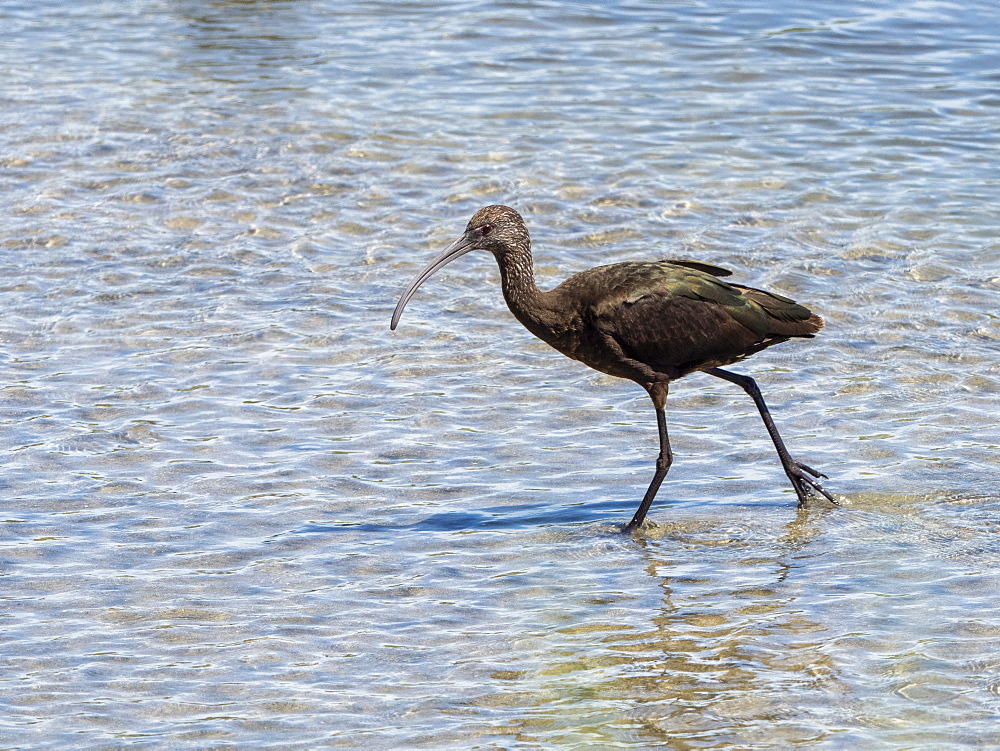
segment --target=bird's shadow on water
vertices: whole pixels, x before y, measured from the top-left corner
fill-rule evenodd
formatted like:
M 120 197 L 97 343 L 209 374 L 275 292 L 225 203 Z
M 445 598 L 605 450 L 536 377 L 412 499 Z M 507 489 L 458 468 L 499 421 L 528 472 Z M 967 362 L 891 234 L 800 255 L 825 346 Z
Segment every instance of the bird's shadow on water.
M 298 533 L 319 533 L 342 532 L 348 529 L 355 532 L 382 532 L 392 530 L 405 530 L 421 532 L 457 532 L 475 530 L 515 530 L 528 528 L 595 524 L 623 526 L 629 517 L 619 504 L 582 504 L 578 507 L 564 507 L 553 509 L 551 504 L 514 504 L 485 508 L 475 511 L 462 510 L 439 512 L 408 523 L 375 522 L 311 523 L 305 528 L 300 529 Z M 620 515 L 622 520 L 614 519 Z
M 443 536 L 480 533 L 527 535 L 551 535 L 554 530 L 561 530 L 572 536 L 581 534 L 582 529 L 585 536 L 609 536 L 625 538 L 622 531 L 629 516 L 625 514 L 603 513 L 592 508 L 554 508 L 549 504 L 538 503 L 500 506 L 473 511 L 459 510 L 434 513 L 414 520 L 395 523 L 391 521 L 312 521 L 272 536 L 265 544 L 276 544 L 293 539 L 316 535 L 335 540 L 339 538 L 354 539 L 379 544 L 392 544 L 404 538 Z M 621 511 L 616 504 L 612 509 Z
M 466 509 L 433 513 L 410 522 L 393 523 L 389 521 L 335 522 L 313 522 L 290 533 L 294 534 L 323 534 L 351 532 L 383 533 L 389 531 L 403 531 L 449 533 L 477 531 L 506 531 L 539 529 L 591 527 L 603 534 L 621 533 L 635 510 L 632 504 L 609 500 L 605 501 L 584 502 L 554 507 L 549 503 L 504 504 L 470 511 Z M 718 501 L 708 500 L 696 501 L 686 500 L 678 503 L 664 502 L 659 505 L 657 518 L 669 525 L 670 510 L 681 508 L 718 506 Z M 654 531 L 662 526 L 651 519 L 639 536 L 662 537 Z M 755 506 L 785 506 L 785 501 L 776 500 L 772 503 L 756 502 Z

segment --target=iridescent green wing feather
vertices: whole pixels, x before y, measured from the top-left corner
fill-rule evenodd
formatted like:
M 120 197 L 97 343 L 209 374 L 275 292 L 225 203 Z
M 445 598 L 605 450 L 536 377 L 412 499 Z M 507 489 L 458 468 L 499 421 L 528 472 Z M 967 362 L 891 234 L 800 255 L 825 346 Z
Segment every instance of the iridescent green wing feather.
M 730 363 L 790 336 L 809 335 L 819 328 L 810 321 L 816 318 L 805 308 L 783 297 L 722 281 L 707 271 L 673 262 L 620 264 L 593 270 L 603 276 L 602 293 L 590 305 L 598 328 L 614 339 L 628 356 L 666 372 L 716 366 Z
M 707 273 L 717 277 L 726 277 L 731 276 L 733 272 L 727 269 L 698 261 L 682 259 L 667 259 L 665 263 L 686 267 Z

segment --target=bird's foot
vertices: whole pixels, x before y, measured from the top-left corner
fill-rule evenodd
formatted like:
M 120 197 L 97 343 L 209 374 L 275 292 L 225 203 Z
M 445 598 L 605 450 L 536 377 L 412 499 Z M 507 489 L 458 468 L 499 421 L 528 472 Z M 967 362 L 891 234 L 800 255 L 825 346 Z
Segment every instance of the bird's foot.
M 798 497 L 800 505 L 804 504 L 812 492 L 818 493 L 835 505 L 841 505 L 832 494 L 825 490 L 819 482 L 812 478 L 819 478 L 828 479 L 826 475 L 801 462 L 792 460 L 791 466 L 786 470 Z

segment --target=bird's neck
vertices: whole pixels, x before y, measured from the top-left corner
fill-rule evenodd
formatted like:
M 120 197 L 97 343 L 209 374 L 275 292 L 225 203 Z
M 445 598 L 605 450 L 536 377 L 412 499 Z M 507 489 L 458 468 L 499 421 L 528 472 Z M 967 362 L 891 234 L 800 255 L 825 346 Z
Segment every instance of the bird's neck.
M 532 259 L 530 251 L 522 251 L 498 260 L 500 271 L 503 294 L 508 307 L 518 320 L 535 335 L 547 341 L 552 337 L 549 331 L 551 324 L 546 298 L 549 293 L 542 292 L 535 283 Z

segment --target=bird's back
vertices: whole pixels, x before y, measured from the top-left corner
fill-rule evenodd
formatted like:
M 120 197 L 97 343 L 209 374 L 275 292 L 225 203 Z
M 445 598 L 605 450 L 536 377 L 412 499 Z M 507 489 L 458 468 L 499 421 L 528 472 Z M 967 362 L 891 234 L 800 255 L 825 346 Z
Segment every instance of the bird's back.
M 559 349 L 599 370 L 638 381 L 649 376 L 635 370 L 637 362 L 670 380 L 694 371 L 730 364 L 790 337 L 810 337 L 824 325 L 821 318 L 795 302 L 780 295 L 724 281 L 718 277 L 729 274 L 726 270 L 696 262 L 650 262 L 629 262 L 594 268 L 571 277 L 552 292 L 575 307 L 574 320 L 581 336 L 573 352 Z

